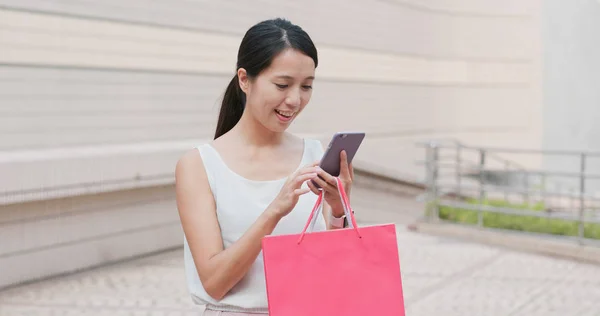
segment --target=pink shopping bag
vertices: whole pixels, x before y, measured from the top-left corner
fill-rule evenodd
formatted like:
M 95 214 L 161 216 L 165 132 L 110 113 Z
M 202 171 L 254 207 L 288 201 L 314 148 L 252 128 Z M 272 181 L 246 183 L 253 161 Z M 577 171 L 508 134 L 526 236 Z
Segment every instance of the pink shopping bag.
M 321 193 L 302 233 L 290 235 L 268 236 L 263 239 L 262 243 L 269 311 L 270 316 L 354 316 L 379 316 L 386 315 L 405 316 L 403 294 L 395 226 L 392 224 L 358 227 L 341 183 L 338 178 L 338 186 L 350 227 L 342 229 L 307 233 L 308 228 L 313 226 L 323 203 Z

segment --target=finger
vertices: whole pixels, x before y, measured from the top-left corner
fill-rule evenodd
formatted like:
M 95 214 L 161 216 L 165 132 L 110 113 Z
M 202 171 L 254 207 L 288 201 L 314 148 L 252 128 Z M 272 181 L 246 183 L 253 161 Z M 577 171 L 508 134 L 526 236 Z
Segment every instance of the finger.
M 305 181 L 313 179 L 318 178 L 317 173 L 308 173 L 306 174 L 302 174 L 297 176 L 293 181 L 294 188 L 295 187 L 300 187 Z
M 310 181 L 307 181 L 307 184 L 310 189 L 314 194 L 318 195 L 322 192 L 313 184 L 312 180 L 308 180 Z
M 312 191 L 308 188 L 300 188 L 302 189 L 298 189 L 294 190 L 294 194 L 298 196 L 303 195 L 309 192 L 310 192 Z
M 317 167 L 320 163 L 320 161 L 316 160 L 318 161 L 313 161 L 313 162 L 306 165 L 301 169 L 312 168 Z
M 335 186 L 337 186 L 337 183 L 335 177 L 334 177 L 322 169 L 320 168 L 317 169 L 317 174 L 326 182 L 330 185 Z
M 318 171 L 318 167 L 313 166 L 309 166 L 300 169 L 291 177 L 296 178 L 299 176 L 306 175 L 304 174 L 317 173 Z
M 354 178 L 354 171 L 352 163 L 350 163 L 349 166 L 350 175 L 350 179 L 353 180 Z
M 346 177 L 350 177 L 351 174 L 350 173 L 349 166 L 347 158 L 347 154 L 345 150 L 342 150 L 340 154 L 340 176 L 345 178 Z
M 337 192 L 337 187 L 333 185 L 318 177 L 312 180 L 315 181 L 325 192 L 329 192 L 332 193 Z

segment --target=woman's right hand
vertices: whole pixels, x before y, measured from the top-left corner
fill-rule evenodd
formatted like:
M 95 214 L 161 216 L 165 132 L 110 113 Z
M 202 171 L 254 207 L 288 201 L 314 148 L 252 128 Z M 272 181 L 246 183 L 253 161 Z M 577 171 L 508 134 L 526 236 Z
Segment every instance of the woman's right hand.
M 279 193 L 270 205 L 268 210 L 280 218 L 282 218 L 290 213 L 298 202 L 300 196 L 311 191 L 309 187 L 301 188 L 304 182 L 311 180 L 317 177 L 318 167 L 319 161 L 298 170 L 296 172 L 289 176 Z

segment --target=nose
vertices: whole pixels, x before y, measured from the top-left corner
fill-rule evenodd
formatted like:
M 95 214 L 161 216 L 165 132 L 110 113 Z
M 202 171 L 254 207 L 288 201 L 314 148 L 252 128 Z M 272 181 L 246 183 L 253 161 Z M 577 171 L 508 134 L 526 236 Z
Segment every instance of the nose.
M 293 107 L 299 107 L 301 103 L 301 95 L 299 89 L 290 89 L 288 95 L 286 96 L 285 103 L 290 106 Z

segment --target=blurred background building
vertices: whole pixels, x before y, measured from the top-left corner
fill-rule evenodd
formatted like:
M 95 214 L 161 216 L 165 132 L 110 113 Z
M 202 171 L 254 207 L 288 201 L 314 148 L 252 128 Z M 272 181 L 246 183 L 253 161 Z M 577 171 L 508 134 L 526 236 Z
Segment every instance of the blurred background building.
M 177 246 L 183 241 L 174 198 L 173 174 L 176 161 L 187 150 L 212 139 L 222 93 L 235 71 L 237 48 L 247 28 L 266 18 L 284 17 L 303 27 L 318 45 L 320 62 L 312 101 L 291 130 L 327 142 L 335 131 L 362 130 L 368 133 L 355 167 L 412 182 L 423 182 L 423 168 L 415 165 L 424 153 L 414 142 L 433 139 L 455 139 L 470 145 L 540 149 L 600 150 L 600 126 L 594 122 L 600 111 L 600 3 L 594 0 L 563 1 L 557 0 L 345 0 L 309 1 L 269 0 L 253 1 L 131 0 L 0 0 L 0 272 L 0 287 Z M 563 159 L 544 159 L 539 156 L 510 157 L 529 167 L 562 168 L 572 163 Z

